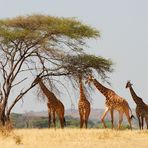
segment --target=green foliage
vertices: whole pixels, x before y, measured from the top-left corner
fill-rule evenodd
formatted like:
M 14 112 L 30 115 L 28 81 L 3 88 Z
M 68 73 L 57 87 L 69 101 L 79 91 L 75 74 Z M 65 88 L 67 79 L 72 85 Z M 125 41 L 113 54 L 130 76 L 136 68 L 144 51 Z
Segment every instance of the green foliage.
M 34 87 L 37 85 L 33 80 L 30 85 L 30 80 L 33 76 L 37 75 L 42 78 L 46 77 L 46 79 L 51 88 L 55 89 L 58 93 L 58 86 L 54 84 L 57 83 L 65 87 L 60 79 L 56 81 L 53 77 L 56 76 L 65 76 L 71 78 L 72 86 L 75 81 L 76 76 L 81 73 L 85 76 L 90 72 L 96 71 L 105 80 L 107 72 L 112 72 L 112 61 L 104 58 L 86 54 L 83 51 L 84 48 L 88 39 L 95 39 L 100 36 L 100 32 L 94 28 L 87 25 L 74 18 L 64 18 L 54 17 L 46 15 L 31 15 L 29 16 L 20 16 L 15 18 L 9 19 L 0 19 L 0 58 L 1 56 L 0 65 L 0 70 L 2 74 L 2 80 L 3 80 L 1 85 L 4 93 L 2 93 L 3 110 L 0 118 L 0 122 L 4 119 L 9 118 L 11 110 L 16 104 L 20 100 Z M 40 127 L 45 126 L 47 121 L 37 121 L 38 123 L 26 118 L 24 123 L 18 121 L 20 121 L 22 117 L 14 116 L 14 121 L 17 117 L 18 122 L 15 122 L 15 126 L 20 127 L 27 127 L 34 126 L 33 124 L 37 124 L 35 126 Z M 13 90 L 15 90 L 19 84 L 20 92 L 15 96 L 13 101 L 9 106 L 7 103 Z M 23 84 L 25 84 L 28 79 L 28 85 L 25 89 Z M 19 73 L 23 76 L 20 81 Z M 24 76 L 29 74 L 29 78 Z M 8 109 L 6 111 L 7 105 Z
M 36 118 L 38 119 L 33 119 L 31 125 L 33 126 L 31 127 L 40 128 L 47 128 L 48 126 L 48 118 Z
M 66 128 L 79 128 L 80 126 L 80 122 L 79 118 L 75 118 L 71 116 L 66 116 Z M 95 128 L 96 126 L 94 121 L 90 120 L 88 120 L 88 128 Z
M 98 74 L 102 76 L 102 78 L 105 78 L 107 72 L 111 72 L 114 70 L 111 67 L 113 64 L 111 60 L 103 58 L 103 57 L 92 55 L 84 54 L 81 54 L 77 55 L 66 55 L 64 59 L 63 57 L 63 64 L 65 69 L 72 75 L 77 75 L 78 73 L 82 73 L 84 76 L 88 74 L 90 72 L 92 72 L 92 70 L 95 70 Z
M 112 126 L 111 127 L 111 122 L 109 121 L 105 121 L 105 123 L 107 127 L 107 128 L 111 128 Z M 104 128 L 102 123 L 101 122 L 97 122 L 97 126 L 98 124 L 97 128 Z
M 14 18 L 10 19 L 6 19 L 0 20 L 0 37 L 4 39 L 2 40 L 6 43 L 13 41 L 19 40 L 26 41 L 24 40 L 31 41 L 38 40 L 41 42 L 40 43 L 44 42 L 48 43 L 46 41 L 51 39 L 53 41 L 52 39 L 55 38 L 63 36 L 73 39 L 78 39 L 91 38 L 95 38 L 99 36 L 100 36 L 99 31 L 87 25 L 82 24 L 82 23 L 74 18 L 63 18 L 55 17 L 44 15 L 33 15 L 29 16 L 21 16 Z M 48 38 L 52 36 L 52 38 Z
M 23 118 L 22 114 L 14 113 L 12 113 L 11 116 L 11 120 L 13 124 L 14 127 L 19 128 L 24 128 L 25 126 L 24 118 Z
M 29 121 L 29 125 L 28 128 L 48 128 L 48 117 L 31 117 Z M 26 128 L 26 125 L 24 119 L 24 115 L 20 114 L 12 113 L 11 116 L 12 121 L 13 121 L 15 129 L 16 128 Z M 66 127 L 64 128 L 79 128 L 80 126 L 80 122 L 79 118 L 76 118 L 72 116 L 67 115 L 69 116 L 65 116 L 66 123 Z M 101 129 L 104 128 L 101 122 L 96 119 L 89 119 L 88 122 L 88 128 L 97 128 Z M 129 125 L 124 123 L 121 127 L 120 130 L 130 129 Z M 107 120 L 106 122 L 105 120 L 105 123 L 107 127 L 107 128 L 111 129 L 112 128 L 111 121 Z M 60 123 L 58 119 L 56 119 L 56 128 L 60 128 Z M 0 128 L 0 131 L 9 131 L 7 130 L 1 130 L 4 128 Z M 51 123 L 51 128 L 53 128 L 53 123 Z M 3 132 L 4 134 L 8 134 L 8 132 Z M 115 128 L 116 130 L 117 126 L 115 123 Z
M 48 128 L 48 117 L 31 117 L 29 121 L 29 125 L 28 128 Z M 14 113 L 12 115 L 11 113 L 11 118 L 14 124 L 15 128 L 26 128 L 26 125 L 24 120 L 23 115 Z M 78 128 L 80 127 L 80 123 L 79 118 L 75 118 L 71 116 L 67 116 L 65 117 L 66 123 L 66 128 Z M 91 120 L 89 120 L 88 123 L 88 127 L 91 128 L 96 128 L 98 123 L 95 122 Z M 60 124 L 58 119 L 56 119 L 56 127 L 59 128 L 60 128 Z M 53 123 L 51 123 L 51 127 L 53 127 Z
M 65 117 L 66 123 L 66 128 L 76 128 L 77 126 L 77 129 L 80 125 L 79 120 L 78 118 L 75 118 L 71 116 L 67 116 Z

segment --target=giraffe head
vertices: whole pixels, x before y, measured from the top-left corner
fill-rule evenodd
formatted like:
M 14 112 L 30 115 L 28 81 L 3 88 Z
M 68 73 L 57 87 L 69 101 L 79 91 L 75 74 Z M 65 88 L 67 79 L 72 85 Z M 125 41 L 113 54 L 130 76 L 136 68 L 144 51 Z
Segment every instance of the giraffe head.
M 91 75 L 93 74 L 89 74 L 87 80 L 85 81 L 86 85 L 88 83 L 89 85 L 92 81 L 93 83 L 94 77 Z
M 127 81 L 126 86 L 126 88 L 130 88 L 132 85 L 130 81 Z

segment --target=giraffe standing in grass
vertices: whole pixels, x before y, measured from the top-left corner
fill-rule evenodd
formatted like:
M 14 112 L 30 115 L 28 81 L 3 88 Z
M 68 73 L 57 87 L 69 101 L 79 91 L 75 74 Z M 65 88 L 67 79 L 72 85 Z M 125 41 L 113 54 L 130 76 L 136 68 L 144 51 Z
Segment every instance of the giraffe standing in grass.
M 116 110 L 119 112 L 119 119 L 118 128 L 120 129 L 122 121 L 123 121 L 123 114 L 125 113 L 126 116 L 129 123 L 131 130 L 132 128 L 131 122 L 132 116 L 133 118 L 132 112 L 127 101 L 121 97 L 116 94 L 113 90 L 107 88 L 100 83 L 95 79 L 94 79 L 92 75 L 90 74 L 87 79 L 86 83 L 88 83 L 92 82 L 95 86 L 106 98 L 106 103 L 105 101 L 106 108 L 101 118 L 101 120 L 103 124 L 104 128 L 106 128 L 106 123 L 105 125 L 104 119 L 107 113 L 110 111 L 111 116 L 112 128 L 112 129 L 114 128 L 114 124 L 113 111 Z M 131 112 L 131 117 L 129 112 L 129 111 Z
M 142 99 L 139 97 L 137 95 L 132 87 L 132 83 L 131 85 L 130 81 L 127 81 L 126 88 L 129 88 L 131 95 L 133 99 L 136 104 L 136 113 L 139 123 L 139 128 L 142 129 L 143 129 L 144 124 L 143 119 L 144 121 L 144 117 L 147 125 L 147 130 L 148 128 L 148 105 L 144 103 Z
M 80 89 L 79 87 L 80 91 L 80 94 L 78 106 L 80 118 L 80 128 L 82 128 L 85 123 L 85 125 L 86 129 L 87 127 L 87 125 L 90 112 L 90 104 L 86 97 L 84 93 L 82 81 L 82 76 L 79 76 L 79 85 Z
M 39 77 L 37 77 L 34 82 L 34 83 L 38 83 L 40 86 L 40 87 L 44 94 L 47 98 L 48 100 L 47 105 L 48 109 L 49 123 L 49 127 L 50 129 L 51 118 L 51 114 L 53 114 L 53 122 L 55 129 L 56 127 L 56 117 L 55 119 L 56 114 L 58 115 L 60 122 L 61 128 L 64 128 L 64 124 L 65 120 L 64 115 L 64 106 L 60 100 L 58 100 L 56 96 L 50 91 L 48 89 L 44 84 L 42 81 L 43 80 Z

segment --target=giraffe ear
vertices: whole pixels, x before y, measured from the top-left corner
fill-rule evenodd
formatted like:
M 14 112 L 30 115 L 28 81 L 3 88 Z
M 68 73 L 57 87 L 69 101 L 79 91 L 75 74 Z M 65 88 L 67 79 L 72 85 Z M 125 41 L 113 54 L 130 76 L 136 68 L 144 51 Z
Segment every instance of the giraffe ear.
M 128 83 L 129 82 L 131 86 L 133 85 L 129 79 Z
M 129 82 L 131 86 L 133 85 L 129 79 L 128 83 Z
M 130 80 L 127 80 L 127 84 L 131 84 Z

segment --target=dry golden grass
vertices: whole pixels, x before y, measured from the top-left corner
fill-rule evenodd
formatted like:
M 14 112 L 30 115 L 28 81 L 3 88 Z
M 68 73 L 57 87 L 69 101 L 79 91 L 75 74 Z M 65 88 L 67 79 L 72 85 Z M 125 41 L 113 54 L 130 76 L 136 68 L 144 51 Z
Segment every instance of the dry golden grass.
M 124 130 L 120 131 L 108 129 L 89 129 L 87 130 L 83 129 L 84 130 L 76 129 L 63 129 L 65 130 L 57 129 L 58 130 L 50 129 L 17 129 L 12 132 L 10 136 L 4 137 L 0 134 L 0 147 L 9 148 L 15 148 L 19 147 L 24 148 L 124 148 L 147 148 L 148 146 L 148 130 L 141 131 L 139 130 Z

